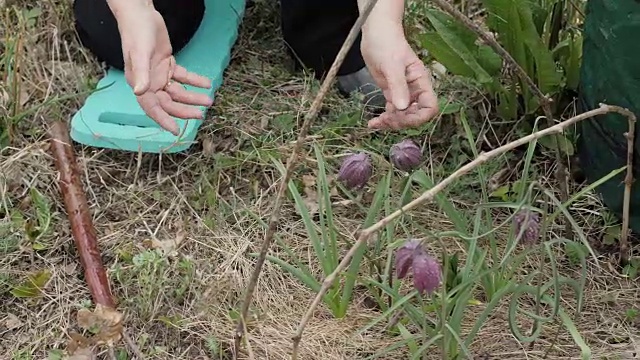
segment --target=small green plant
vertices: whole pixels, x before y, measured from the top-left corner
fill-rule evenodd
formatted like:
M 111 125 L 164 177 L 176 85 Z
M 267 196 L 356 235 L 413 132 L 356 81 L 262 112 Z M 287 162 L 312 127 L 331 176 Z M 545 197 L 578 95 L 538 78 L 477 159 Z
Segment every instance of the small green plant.
M 318 165 L 317 176 L 314 182 L 317 190 L 308 191 L 303 195 L 294 180 L 289 183 L 289 192 L 295 204 L 296 210 L 304 223 L 315 257 L 320 265 L 323 277 L 335 270 L 341 260 L 342 245 L 347 239 L 342 235 L 336 223 L 332 207 L 331 190 L 326 165 L 320 146 L 314 145 L 315 157 Z M 340 318 L 345 316 L 352 299 L 355 286 L 359 275 L 361 262 L 365 256 L 366 248 L 362 247 L 354 257 L 342 280 L 336 283 L 328 292 L 324 298 L 325 303 L 335 317 Z M 313 290 L 318 291 L 322 284 L 315 275 L 310 265 L 298 260 L 289 247 L 282 242 L 278 240 L 295 264 L 279 257 L 267 256 L 268 260 L 278 265 L 294 276 L 301 282 Z M 349 167 L 348 174 L 342 172 L 342 176 L 348 176 L 343 180 L 347 187 L 360 188 L 369 178 L 371 169 L 366 169 L 362 172 L 361 166 L 370 167 L 368 155 L 360 153 L 347 159 L 343 164 Z M 389 193 L 392 172 L 389 172 L 379 183 L 376 188 L 374 197 L 366 215 L 364 226 L 368 226 L 374 223 Z M 284 168 L 280 162 L 276 162 L 276 166 L 284 173 Z
M 485 23 L 489 31 L 493 33 L 497 42 L 507 51 L 543 93 L 557 99 L 563 96 L 566 90 L 576 90 L 578 86 L 582 49 L 582 35 L 579 28 L 582 1 L 563 1 L 536 0 L 530 1 L 508 0 L 482 0 L 481 4 L 487 13 Z M 539 101 L 526 84 L 513 70 L 503 77 L 503 63 L 501 57 L 472 31 L 468 29 L 451 16 L 431 7 L 426 2 L 417 9 L 425 20 L 428 29 L 420 35 L 420 44 L 439 62 L 452 73 L 469 79 L 477 83 L 496 102 L 499 115 L 505 119 L 516 119 L 522 114 L 534 114 L 540 107 Z

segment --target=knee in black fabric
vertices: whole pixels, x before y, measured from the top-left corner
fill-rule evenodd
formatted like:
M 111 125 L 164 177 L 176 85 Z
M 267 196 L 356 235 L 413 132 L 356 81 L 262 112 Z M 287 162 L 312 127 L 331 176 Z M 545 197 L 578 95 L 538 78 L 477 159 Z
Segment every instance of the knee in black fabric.
M 116 21 L 108 5 L 106 0 L 74 0 L 75 25 L 80 42 L 101 61 L 112 67 L 123 70 L 124 63 L 121 45 L 121 40 Z M 199 27 L 204 15 L 204 0 L 154 0 L 154 5 L 156 9 L 163 17 L 165 21 L 174 53 L 179 51 L 186 46 Z
M 313 69 L 317 78 L 323 77 L 329 69 L 347 36 L 358 17 L 359 13 L 356 0 L 281 0 L 282 32 L 286 43 L 294 59 L 306 67 Z M 360 38 L 358 38 L 347 55 L 338 75 L 342 75 L 356 72 L 365 66 L 360 50 Z

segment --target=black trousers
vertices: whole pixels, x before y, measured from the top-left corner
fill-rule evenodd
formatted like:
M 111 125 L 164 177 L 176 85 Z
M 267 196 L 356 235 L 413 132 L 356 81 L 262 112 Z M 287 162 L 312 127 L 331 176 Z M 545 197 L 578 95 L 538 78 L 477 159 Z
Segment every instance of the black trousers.
M 329 69 L 359 14 L 356 0 L 280 0 L 281 18 L 281 27 L 286 45 L 297 64 L 313 70 L 317 78 L 323 77 Z M 74 0 L 74 10 L 77 30 L 81 43 L 101 61 L 121 70 L 124 66 L 120 38 L 116 22 L 105 0 Z M 204 12 L 204 0 L 154 0 L 155 7 L 165 20 L 174 52 L 180 51 L 189 41 L 198 28 Z M 338 75 L 350 74 L 363 68 L 365 64 L 360 52 L 360 37 L 352 47 Z

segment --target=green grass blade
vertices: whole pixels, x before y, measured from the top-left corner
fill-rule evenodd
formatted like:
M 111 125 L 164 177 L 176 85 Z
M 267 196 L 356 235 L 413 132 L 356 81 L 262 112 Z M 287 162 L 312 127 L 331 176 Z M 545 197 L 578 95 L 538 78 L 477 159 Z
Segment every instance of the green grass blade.
M 294 200 L 295 206 L 298 213 L 301 217 L 308 235 L 310 239 L 316 256 L 322 267 L 324 274 L 326 275 L 332 272 L 333 270 L 326 261 L 323 244 L 315 225 L 301 195 L 298 190 L 295 183 L 292 179 L 288 185 L 289 191 Z M 285 169 L 282 163 L 276 159 L 272 159 L 275 165 L 280 171 L 283 176 L 284 176 Z
M 279 266 L 284 270 L 288 272 L 301 282 L 310 288 L 312 291 L 317 292 L 321 289 L 321 283 L 311 276 L 310 276 L 303 271 L 287 262 L 275 256 L 267 255 L 267 260 Z M 257 254 L 252 254 L 252 256 L 257 256 Z
M 441 192 L 435 196 L 435 200 L 445 213 L 451 222 L 452 221 L 457 231 L 466 234 L 468 227 L 467 229 L 468 220 L 464 214 L 456 209 L 443 192 Z M 425 170 L 418 170 L 413 173 L 411 177 L 412 180 L 422 187 L 423 191 L 430 189 L 435 185 L 424 171 Z
M 353 292 L 360 268 L 362 260 L 367 250 L 367 243 L 360 245 L 353 257 L 345 275 L 344 285 L 342 295 L 340 302 L 341 313 L 346 314 L 347 308 L 352 298 Z M 383 204 L 383 200 L 387 198 L 389 193 L 391 178 L 390 174 L 381 180 L 378 185 L 372 206 L 372 208 L 381 208 Z M 379 211 L 375 213 L 370 211 L 367 215 L 366 221 L 372 221 L 376 218 L 374 214 L 380 214 Z
M 427 342 L 422 345 L 419 349 L 411 358 L 411 360 L 420 360 L 426 351 L 444 336 L 440 333 L 435 336 L 430 338 Z
M 592 356 L 590 348 L 585 341 L 569 316 L 561 309 L 558 314 L 562 322 L 571 335 L 574 341 L 578 346 L 581 350 L 581 356 L 582 360 L 590 360 Z
M 326 267 L 332 271 L 338 266 L 337 231 L 334 222 L 334 218 L 331 199 L 331 196 L 326 173 L 326 167 L 321 149 L 314 143 L 314 149 L 318 166 L 318 179 L 317 183 L 320 199 L 318 199 L 319 209 L 319 216 L 321 220 L 321 231 L 324 243 Z

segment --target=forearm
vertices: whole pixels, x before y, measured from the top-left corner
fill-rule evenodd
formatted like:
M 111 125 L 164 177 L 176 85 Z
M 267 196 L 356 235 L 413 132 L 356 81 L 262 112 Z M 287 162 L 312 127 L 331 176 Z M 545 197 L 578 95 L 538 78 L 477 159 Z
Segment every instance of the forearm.
M 363 33 L 367 32 L 369 28 L 381 26 L 387 27 L 389 25 L 396 27 L 397 26 L 400 30 L 402 27 L 402 23 L 404 15 L 405 0 L 378 0 L 363 26 Z M 360 13 L 364 11 L 369 2 L 374 0 L 357 0 Z
M 115 18 L 117 19 L 124 13 L 131 11 L 139 10 L 139 6 L 149 7 L 153 8 L 153 0 L 107 0 L 108 5 Z

